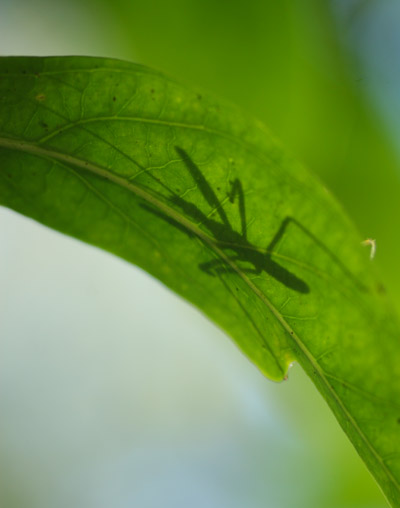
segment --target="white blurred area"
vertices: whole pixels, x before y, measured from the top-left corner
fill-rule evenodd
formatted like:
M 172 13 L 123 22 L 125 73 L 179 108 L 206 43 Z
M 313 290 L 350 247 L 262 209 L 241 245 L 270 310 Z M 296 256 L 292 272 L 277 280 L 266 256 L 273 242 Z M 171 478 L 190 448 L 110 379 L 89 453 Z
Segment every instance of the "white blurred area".
M 205 319 L 201 314 L 138 269 L 106 253 L 59 234 L 1 207 L 0 212 L 0 508 L 242 508 L 320 506 L 329 498 L 335 507 L 335 497 L 368 475 L 315 389 L 296 366 L 287 382 L 277 385 L 266 380 L 222 332 Z M 0 0 L 0 55 L 80 54 L 124 57 L 124 41 L 110 12 L 90 10 L 75 2 L 16 1 Z
M 95 0 L 60 0 L 56 1 L 46 0 L 0 0 L 0 55 L 50 56 L 55 55 L 80 55 L 124 58 L 126 45 L 124 40 L 123 31 L 120 29 L 118 19 L 113 17 L 112 10 L 104 7 L 103 3 Z
M 204 506 L 204 494 L 211 490 L 207 506 L 244 506 L 256 467 L 270 468 L 283 451 L 298 451 L 298 446 L 290 436 L 290 424 L 268 396 L 267 382 L 222 333 L 204 319 L 200 314 L 141 271 L 106 253 L 54 232 L 3 208 L 0 215 L 0 369 L 1 457 L 6 459 L 6 475 L 10 476 L 8 485 L 19 490 L 23 484 L 31 500 L 29 506 L 142 507 Z M 229 491 L 233 498 L 225 499 Z

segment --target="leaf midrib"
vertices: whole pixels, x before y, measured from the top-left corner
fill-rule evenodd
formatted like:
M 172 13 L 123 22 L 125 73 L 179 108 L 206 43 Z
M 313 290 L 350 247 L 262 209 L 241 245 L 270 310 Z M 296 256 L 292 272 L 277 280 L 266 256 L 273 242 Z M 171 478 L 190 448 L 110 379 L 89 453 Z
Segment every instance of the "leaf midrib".
M 33 155 L 42 158 L 56 160 L 66 165 L 71 165 L 85 171 L 90 172 L 111 182 L 129 191 L 160 210 L 194 234 L 210 247 L 216 254 L 234 270 L 253 292 L 264 304 L 277 319 L 303 354 L 310 364 L 314 373 L 320 380 L 359 436 L 366 445 L 396 489 L 400 494 L 400 484 L 388 468 L 377 451 L 362 431 L 353 417 L 328 381 L 329 374 L 325 373 L 301 339 L 268 298 L 240 269 L 215 243 L 212 239 L 199 228 L 175 210 L 157 198 L 149 192 L 100 166 L 59 151 L 47 149 L 32 143 L 28 143 L 22 140 L 0 137 L 0 147 Z M 280 367 L 275 355 L 270 350 L 278 366 Z

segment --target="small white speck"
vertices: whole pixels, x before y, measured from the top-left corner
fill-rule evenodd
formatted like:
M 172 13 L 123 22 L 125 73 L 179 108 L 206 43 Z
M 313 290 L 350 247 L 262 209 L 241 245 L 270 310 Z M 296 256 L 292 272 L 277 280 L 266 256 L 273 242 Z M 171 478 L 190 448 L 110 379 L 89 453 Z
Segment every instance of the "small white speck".
M 376 240 L 374 239 L 369 238 L 360 243 L 364 246 L 371 246 L 370 257 L 370 259 L 373 259 L 375 257 L 376 251 Z

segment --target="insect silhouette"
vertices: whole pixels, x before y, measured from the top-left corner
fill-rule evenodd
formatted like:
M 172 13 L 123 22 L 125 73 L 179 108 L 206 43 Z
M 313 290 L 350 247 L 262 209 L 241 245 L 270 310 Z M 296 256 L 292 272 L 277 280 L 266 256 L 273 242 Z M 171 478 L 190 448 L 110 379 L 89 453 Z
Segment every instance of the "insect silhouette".
M 213 237 L 217 247 L 227 253 L 230 261 L 246 263 L 246 268 L 239 268 L 242 272 L 258 274 L 265 272 L 287 287 L 301 293 L 309 293 L 310 289 L 306 283 L 294 274 L 274 261 L 271 257 L 274 249 L 284 234 L 286 229 L 290 222 L 298 222 L 288 216 L 283 220 L 278 230 L 265 250 L 250 243 L 247 237 L 245 199 L 243 189 L 239 179 L 230 182 L 231 188 L 228 197 L 230 202 L 234 203 L 237 197 L 241 224 L 241 233 L 234 230 L 220 201 L 199 168 L 182 148 L 174 147 L 204 198 L 219 217 L 220 221 L 214 219 L 203 212 L 194 204 L 185 200 L 166 185 L 156 179 L 159 184 L 170 192 L 170 202 L 179 208 L 185 215 L 204 227 Z M 236 272 L 233 268 L 227 264 L 224 259 L 218 258 L 199 264 L 199 268 L 211 276 L 221 273 Z M 193 233 L 169 216 L 159 210 L 147 205 L 141 205 L 146 209 L 192 237 Z

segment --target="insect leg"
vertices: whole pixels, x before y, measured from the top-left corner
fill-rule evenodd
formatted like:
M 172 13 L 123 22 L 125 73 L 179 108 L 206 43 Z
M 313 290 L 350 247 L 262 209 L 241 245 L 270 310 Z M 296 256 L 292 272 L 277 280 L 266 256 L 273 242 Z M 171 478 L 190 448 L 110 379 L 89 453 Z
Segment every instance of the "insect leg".
M 246 221 L 245 203 L 243 189 L 241 183 L 239 179 L 235 179 L 231 184 L 231 190 L 229 194 L 229 199 L 232 204 L 237 194 L 239 197 L 239 210 L 241 222 L 242 235 L 245 240 L 247 240 Z
M 221 206 L 221 204 L 216 195 L 197 165 L 193 161 L 189 156 L 186 151 L 181 148 L 176 146 L 175 149 L 180 157 L 181 157 L 196 184 L 197 184 L 200 191 L 205 199 L 212 208 L 215 208 L 225 226 L 231 229 L 231 226 L 225 212 Z

